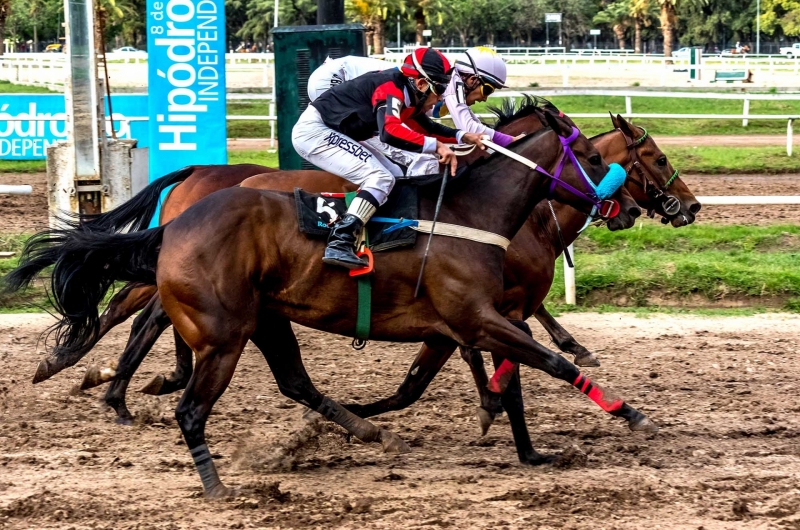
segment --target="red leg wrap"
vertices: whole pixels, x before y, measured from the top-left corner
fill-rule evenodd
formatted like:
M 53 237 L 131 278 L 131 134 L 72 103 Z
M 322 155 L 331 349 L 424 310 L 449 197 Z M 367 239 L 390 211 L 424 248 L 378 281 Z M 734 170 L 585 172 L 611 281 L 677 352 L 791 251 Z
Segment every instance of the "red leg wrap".
M 573 383 L 573 385 L 586 395 L 606 412 L 613 412 L 619 410 L 625 402 L 620 399 L 616 399 L 606 400 L 603 390 L 598 386 L 592 383 L 589 378 L 580 373 L 579 375 Z
M 518 367 L 518 365 L 506 359 L 501 364 L 496 370 L 486 387 L 492 392 L 500 394 L 504 392 L 514 373 L 514 372 Z

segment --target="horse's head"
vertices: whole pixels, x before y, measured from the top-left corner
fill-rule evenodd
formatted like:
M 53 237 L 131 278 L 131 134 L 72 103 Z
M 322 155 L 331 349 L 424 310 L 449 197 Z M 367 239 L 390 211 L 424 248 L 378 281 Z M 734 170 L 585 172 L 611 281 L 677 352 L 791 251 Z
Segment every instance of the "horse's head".
M 550 112 L 558 116 L 567 126 L 577 127 L 573 121 L 548 100 L 539 97 L 526 95 L 519 103 L 513 100 L 504 100 L 500 106 L 490 107 L 490 111 L 494 113 L 497 117 L 494 127 L 503 133 L 514 136 L 521 134 L 532 134 L 549 126 L 545 114 Z M 621 186 L 620 190 L 611 197 L 620 203 L 620 213 L 608 221 L 608 228 L 613 231 L 633 227 L 636 219 L 642 213 L 635 199 Z
M 621 116 L 611 117 L 616 130 L 598 137 L 596 142 L 603 150 L 607 159 L 616 162 L 625 168 L 627 176 L 626 187 L 638 204 L 649 212 L 652 217 L 656 213 L 664 217 L 664 222 L 671 222 L 673 226 L 678 227 L 692 223 L 701 206 L 686 184 L 682 181 L 664 153 L 660 150 L 653 138 L 643 129 L 632 125 Z
M 571 206 L 584 213 L 606 219 L 613 218 L 619 213 L 620 203 L 611 199 L 619 190 L 625 179 L 624 170 L 617 164 L 608 165 L 591 142 L 565 118 L 549 111 L 544 111 L 544 118 L 548 125 L 558 136 L 558 145 L 553 146 L 562 152 L 557 166 L 553 171 L 550 186 L 550 197 L 560 202 Z

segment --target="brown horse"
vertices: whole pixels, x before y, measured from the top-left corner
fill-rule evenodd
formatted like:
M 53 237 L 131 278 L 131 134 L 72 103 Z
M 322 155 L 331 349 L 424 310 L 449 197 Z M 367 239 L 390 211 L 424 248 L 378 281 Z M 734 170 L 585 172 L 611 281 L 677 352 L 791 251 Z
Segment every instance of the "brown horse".
M 546 260 L 562 252 L 547 204 L 541 204 L 514 239 L 506 260 L 506 292 L 503 307 L 512 308 L 511 315 L 524 313 L 524 318 L 530 317 L 530 308 L 545 297 L 553 276 L 553 267 L 541 267 L 539 261 L 530 257 L 544 255 Z M 116 410 L 121 422 L 127 423 L 133 420 L 125 404 L 125 393 L 130 377 L 160 334 L 170 324 L 159 303 L 150 304 L 134 324 L 131 341 L 115 369 L 90 367 L 84 380 L 84 389 L 114 380 L 106 395 L 105 401 Z M 642 192 L 646 189 L 659 188 L 670 178 L 665 175 L 666 159 L 651 140 L 620 118 L 613 121 L 619 130 L 593 140 L 604 157 L 633 170 L 641 151 L 645 172 L 629 179 L 628 186 L 639 195 L 640 206 L 657 209 L 659 203 L 652 201 Z M 423 347 L 406 380 L 395 395 L 363 409 L 353 409 L 367 416 L 408 406 L 419 396 L 452 351 L 442 352 Z M 332 176 L 322 178 L 312 173 L 298 181 L 285 179 L 281 173 L 273 173 L 251 179 L 245 184 L 266 189 L 291 190 L 294 185 L 311 190 L 338 190 L 345 182 Z M 192 369 L 192 352 L 176 335 L 177 368 L 170 377 L 158 376 L 142 390 L 147 393 L 162 394 L 184 388 Z M 481 357 L 476 352 L 462 351 L 478 382 L 482 405 L 478 412 L 484 431 L 488 428 L 496 413 L 502 410 L 499 394 L 489 393 L 485 387 L 487 378 Z M 534 314 L 551 335 L 561 350 L 575 354 L 577 365 L 596 365 L 593 355 L 570 336 L 541 305 Z M 526 130 L 530 131 L 538 126 L 533 102 L 529 102 L 513 112 L 509 109 L 498 112 L 502 128 L 519 120 L 528 120 Z M 509 410 L 512 427 L 517 438 L 519 455 L 528 454 L 530 443 L 524 421 L 514 421 L 522 416 L 522 410 L 517 414 Z M 556 213 L 566 229 L 567 244 L 577 235 L 578 225 L 570 232 L 570 225 L 585 218 L 573 209 L 556 206 Z M 694 198 L 678 180 L 671 191 L 691 206 L 687 211 L 693 220 Z M 167 221 L 180 211 L 174 208 L 162 215 L 162 221 Z M 527 301 L 518 299 L 524 293 L 533 300 Z M 522 241 L 534 242 L 533 246 L 523 246 Z M 542 225 L 550 227 L 541 232 Z
M 273 173 L 266 181 L 260 181 L 254 186 L 279 191 L 292 191 L 295 186 L 312 192 L 333 191 L 353 191 L 353 184 L 330 177 L 334 180 L 320 179 L 318 173 L 302 173 L 300 178 L 294 172 L 291 179 L 271 168 L 250 164 L 230 166 L 190 166 L 156 181 L 123 205 L 86 223 L 91 230 L 116 231 L 128 227 L 134 230 L 145 229 L 155 213 L 162 193 L 169 189 L 161 207 L 158 224 L 169 222 L 193 204 L 214 191 L 238 185 L 249 177 L 265 173 Z M 97 341 L 111 329 L 145 307 L 155 292 L 155 286 L 129 284 L 113 297 L 101 318 Z M 532 133 L 545 127 L 541 106 L 548 106 L 558 112 L 547 100 L 526 97 L 519 109 L 507 106 L 503 109 L 495 109 L 500 119 L 496 127 L 502 131 L 512 128 L 519 132 Z M 68 355 L 57 352 L 40 362 L 33 380 L 34 384 L 45 380 L 79 361 L 95 344 L 86 344 L 84 350 L 74 350 Z M 189 372 L 179 366 L 176 374 L 169 378 L 158 377 L 143 390 L 148 393 L 167 393 L 184 388 L 192 367 L 189 362 Z M 630 227 L 638 211 L 629 196 L 623 196 L 623 214 L 609 221 L 609 229 L 616 230 Z M 123 412 L 119 417 L 130 420 L 130 416 L 124 406 L 125 382 L 112 387 L 107 396 L 110 405 Z M 114 370 L 91 367 L 86 377 L 85 389 L 109 381 L 114 374 Z M 483 154 L 475 152 L 462 162 L 469 164 Z M 141 334 L 140 327 L 135 325 L 133 337 Z M 177 335 L 175 341 L 183 342 Z M 180 343 L 178 349 L 185 351 Z M 176 185 L 179 179 L 186 179 Z M 151 337 L 154 342 L 158 335 Z
M 519 308 L 510 312 L 516 320 L 521 312 L 528 318 L 537 300 L 543 300 L 553 279 L 552 263 L 542 271 L 538 270 L 539 255 L 544 255 L 546 261 L 562 252 L 548 204 L 539 204 L 523 229 L 513 240 L 506 264 L 506 288 L 504 308 Z M 627 180 L 626 186 L 637 196 L 639 205 L 645 208 L 659 210 L 661 203 L 647 195 L 644 190 L 660 189 L 670 179 L 664 172 L 673 170 L 666 164 L 666 158 L 651 139 L 619 117 L 612 118 L 617 130 L 592 140 L 605 159 L 633 169 L 641 154 L 646 171 Z M 134 323 L 129 344 L 116 366 L 107 368 L 89 366 L 81 388 L 87 389 L 114 380 L 105 397 L 106 403 L 116 410 L 120 423 L 130 423 L 133 419 L 125 404 L 125 394 L 130 378 L 158 337 L 170 324 L 158 302 L 147 306 Z M 288 178 L 281 172 L 274 172 L 247 179 L 242 186 L 290 192 L 295 186 L 311 191 L 352 191 L 354 186 L 332 175 L 320 176 L 314 172 Z M 176 334 L 177 367 L 170 376 L 159 375 L 141 390 L 146 393 L 157 395 L 170 393 L 185 387 L 192 370 L 192 353 Z M 575 363 L 580 366 L 597 366 L 596 358 L 551 317 L 541 304 L 534 314 L 551 336 L 561 351 L 575 355 Z M 537 114 L 536 101 L 527 101 L 518 109 L 498 109 L 501 129 L 525 122 L 525 131 L 532 132 L 541 127 Z M 130 295 L 126 289 L 116 296 L 101 319 L 101 333 L 105 333 L 110 314 L 118 321 L 145 306 L 149 298 Z M 680 179 L 675 179 L 669 191 L 679 198 L 684 211 L 693 220 L 699 205 Z M 499 405 L 497 396 L 490 398 L 481 387 L 483 410 L 479 410 L 483 426 L 487 427 Z M 562 224 L 568 227 L 586 218 L 573 209 L 557 205 L 555 210 Z M 421 375 L 410 380 L 425 383 L 409 395 L 400 389 L 400 395 L 388 401 L 397 403 L 392 408 L 401 407 L 420 394 L 427 380 Z M 183 211 L 177 206 L 164 207 L 161 220 L 166 223 Z M 473 354 L 465 356 L 475 372 L 483 362 Z M 173 204 L 189 207 L 191 195 L 185 192 Z M 150 295 L 155 291 L 152 286 L 135 287 L 131 292 Z M 213 191 L 213 185 L 201 187 L 196 180 L 189 188 L 193 192 L 199 189 L 203 192 Z M 520 309 L 518 298 L 525 293 L 533 299 Z M 571 243 L 580 227 L 576 226 L 567 237 Z M 527 241 L 522 234 L 529 234 L 528 240 L 535 245 L 521 245 L 517 241 Z M 226 183 L 226 178 L 213 176 L 216 183 Z M 476 373 L 476 381 L 485 381 L 487 376 Z M 613 219 L 608 224 L 620 223 L 621 219 Z M 635 136 L 637 145 L 629 147 Z M 542 253 L 541 248 L 553 249 Z
M 52 279 L 56 307 L 62 315 L 56 342 L 63 352 L 95 337 L 99 324 L 98 305 L 114 281 L 156 282 L 166 315 L 197 356 L 197 365 L 175 413 L 193 457 L 208 497 L 230 494 L 220 481 L 205 442 L 205 424 L 212 407 L 229 382 L 246 341 L 251 339 L 266 357 L 282 393 L 316 411 L 365 442 L 381 441 L 386 450 L 408 450 L 398 437 L 358 417 L 316 390 L 305 371 L 290 322 L 352 337 L 356 321 L 355 284 L 346 274 L 324 267 L 320 258 L 325 242 L 298 234 L 292 195 L 244 188 L 222 190 L 200 201 L 163 228 L 125 234 L 58 229 L 34 238 L 27 246 L 19 267 L 5 278 L 10 289 L 22 288 L 38 272 L 32 264 L 55 260 Z M 459 345 L 491 351 L 495 356 L 526 364 L 577 386 L 611 415 L 626 419 L 632 428 L 650 428 L 650 420 L 621 400 L 611 399 L 567 361 L 534 341 L 531 337 L 507 321 L 496 309 L 502 301 L 504 252 L 496 246 L 459 239 L 438 238 L 422 279 L 423 297 L 415 298 L 416 272 L 424 246 L 424 235 L 421 244 L 386 255 L 376 254 L 371 335 L 375 340 L 410 341 L 451 347 Z M 496 155 L 452 182 L 442 206 L 440 222 L 467 226 L 511 238 L 525 222 L 536 204 L 547 195 L 551 178 L 516 161 Z M 570 148 L 588 178 L 597 185 L 608 172 L 608 167 L 589 141 L 580 134 L 562 150 L 563 139 L 574 133 L 569 123 L 547 112 L 548 128 L 511 145 L 512 150 L 552 172 L 565 151 Z M 438 189 L 430 185 L 420 190 L 420 218 L 431 218 Z M 552 194 L 559 200 L 588 213 L 590 204 L 558 186 Z M 574 164 L 565 165 L 560 179 L 575 189 L 587 188 Z M 541 462 L 551 459 L 534 453 Z M 495 211 L 486 216 L 487 205 Z

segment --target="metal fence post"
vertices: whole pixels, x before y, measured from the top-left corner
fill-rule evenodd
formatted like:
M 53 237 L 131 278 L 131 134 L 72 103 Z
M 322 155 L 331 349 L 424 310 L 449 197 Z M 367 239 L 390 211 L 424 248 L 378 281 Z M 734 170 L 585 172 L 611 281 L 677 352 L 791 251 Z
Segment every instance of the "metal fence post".
M 792 156 L 793 144 L 793 124 L 794 118 L 789 118 L 787 126 L 787 145 L 786 143 L 787 156 Z

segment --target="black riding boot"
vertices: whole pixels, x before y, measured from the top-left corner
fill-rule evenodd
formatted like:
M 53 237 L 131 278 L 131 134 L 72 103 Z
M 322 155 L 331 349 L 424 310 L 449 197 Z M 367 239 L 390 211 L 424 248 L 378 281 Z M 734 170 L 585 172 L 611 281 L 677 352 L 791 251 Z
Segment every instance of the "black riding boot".
M 340 266 L 349 269 L 358 269 L 367 266 L 368 262 L 358 257 L 355 252 L 357 240 L 364 223 L 355 215 L 348 213 L 334 224 L 328 239 L 328 243 L 324 253 L 323 262 L 327 264 Z

